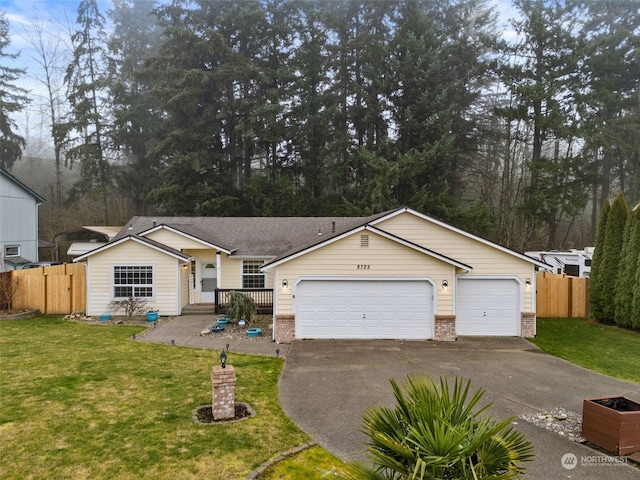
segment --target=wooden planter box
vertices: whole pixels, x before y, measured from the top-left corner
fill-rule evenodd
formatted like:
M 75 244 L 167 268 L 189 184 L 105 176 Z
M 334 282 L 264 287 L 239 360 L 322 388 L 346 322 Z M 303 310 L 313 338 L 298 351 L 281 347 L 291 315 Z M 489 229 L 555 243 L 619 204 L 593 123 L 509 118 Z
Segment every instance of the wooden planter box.
M 617 455 L 629 455 L 640 451 L 640 403 L 624 397 L 605 397 L 583 400 L 582 436 L 590 442 L 608 451 L 613 452 Z

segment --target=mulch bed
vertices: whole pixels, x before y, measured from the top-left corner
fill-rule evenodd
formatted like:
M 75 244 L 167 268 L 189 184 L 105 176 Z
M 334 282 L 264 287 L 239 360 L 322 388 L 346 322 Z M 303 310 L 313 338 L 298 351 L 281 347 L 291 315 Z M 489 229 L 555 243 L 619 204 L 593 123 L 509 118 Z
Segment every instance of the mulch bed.
M 194 420 L 200 423 L 210 424 L 211 423 L 221 423 L 244 419 L 253 416 L 254 414 L 245 403 L 234 403 L 234 417 L 225 419 L 214 420 L 212 406 L 210 405 L 206 405 L 198 408 L 194 413 Z

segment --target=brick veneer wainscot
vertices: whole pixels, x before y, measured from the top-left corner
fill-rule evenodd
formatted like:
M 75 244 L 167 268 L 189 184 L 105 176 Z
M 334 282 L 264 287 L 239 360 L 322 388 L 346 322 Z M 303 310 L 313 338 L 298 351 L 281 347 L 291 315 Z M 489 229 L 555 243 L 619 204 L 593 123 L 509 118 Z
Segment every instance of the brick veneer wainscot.
M 285 344 L 292 343 L 295 339 L 295 314 L 276 314 L 275 319 L 275 341 L 280 344 L 280 343 Z
M 521 312 L 521 336 L 525 338 L 534 338 L 536 334 L 536 314 L 533 312 Z
M 457 337 L 456 336 L 455 315 L 435 315 L 435 322 L 434 341 L 455 341 Z
M 214 420 L 227 419 L 235 417 L 235 405 L 234 394 L 236 379 L 235 371 L 233 366 L 227 365 L 225 369 L 220 366 L 214 366 L 211 373 L 212 387 L 212 411 Z

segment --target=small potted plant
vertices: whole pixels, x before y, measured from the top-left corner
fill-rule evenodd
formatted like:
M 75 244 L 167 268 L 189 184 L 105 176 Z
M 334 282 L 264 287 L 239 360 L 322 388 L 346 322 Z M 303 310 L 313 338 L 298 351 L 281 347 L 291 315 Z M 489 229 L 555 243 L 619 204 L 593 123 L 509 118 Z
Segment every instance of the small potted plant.
M 146 315 L 147 321 L 152 322 L 156 322 L 158 319 L 159 314 L 158 309 L 151 309 L 147 310 Z

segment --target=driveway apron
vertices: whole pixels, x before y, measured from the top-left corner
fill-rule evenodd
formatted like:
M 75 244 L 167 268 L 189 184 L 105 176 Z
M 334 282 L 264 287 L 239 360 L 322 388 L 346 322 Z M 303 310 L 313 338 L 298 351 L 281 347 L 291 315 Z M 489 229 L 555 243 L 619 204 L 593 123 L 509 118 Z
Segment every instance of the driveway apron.
M 598 396 L 623 395 L 640 400 L 640 386 L 595 373 L 545 353 L 526 340 L 521 338 L 463 337 L 452 343 L 426 341 L 360 340 L 320 340 L 296 341 L 290 346 L 279 386 L 281 403 L 286 413 L 322 446 L 344 460 L 365 459 L 365 436 L 360 431 L 362 415 L 370 405 L 393 406 L 395 402 L 389 380 L 393 378 L 401 384 L 408 374 L 420 373 L 437 380 L 441 375 L 452 379 L 457 376 L 471 380 L 472 392 L 481 387 L 486 391 L 483 400 L 494 405 L 488 411 L 500 419 L 535 412 L 545 412 L 558 406 L 581 414 L 583 399 Z M 519 418 L 514 418 L 514 427 L 523 432 L 535 447 L 535 461 L 525 463 L 527 479 L 552 479 L 567 478 L 591 480 L 618 479 L 640 479 L 640 469 L 627 465 L 594 463 L 593 457 L 605 454 L 533 425 Z M 565 454 L 574 454 L 578 458 L 575 469 L 566 469 L 560 461 Z

